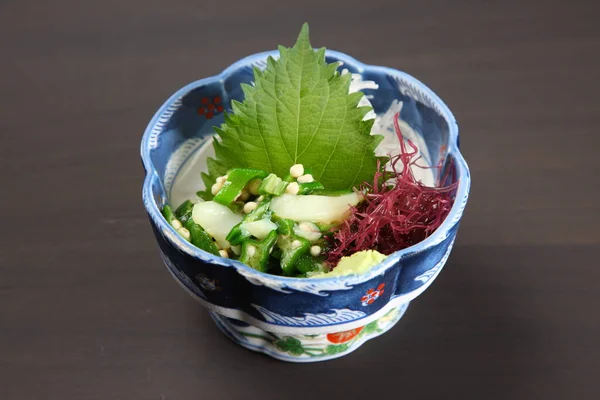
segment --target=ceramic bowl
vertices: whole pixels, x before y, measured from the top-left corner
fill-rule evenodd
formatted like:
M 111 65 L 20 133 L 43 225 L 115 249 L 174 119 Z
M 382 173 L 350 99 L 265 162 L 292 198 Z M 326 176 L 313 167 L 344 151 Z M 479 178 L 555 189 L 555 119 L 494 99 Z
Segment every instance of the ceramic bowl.
M 395 253 L 364 275 L 316 279 L 280 277 L 259 272 L 235 260 L 220 258 L 198 249 L 180 237 L 161 215 L 160 209 L 168 200 L 174 207 L 203 187 L 198 175 L 205 167 L 206 157 L 212 155 L 213 126 L 222 124 L 224 109 L 228 110 L 232 99 L 243 100 L 240 83 L 250 83 L 253 78 L 252 68 L 265 68 L 267 56 L 278 57 L 278 52 L 259 53 L 240 60 L 217 75 L 190 83 L 173 94 L 158 110 L 148 125 L 141 142 L 141 154 L 146 174 L 143 186 L 143 202 L 149 217 L 163 261 L 175 280 L 207 309 L 221 331 L 239 345 L 285 361 L 300 362 L 322 361 L 346 355 L 367 341 L 389 330 L 402 316 L 410 302 L 425 291 L 439 274 L 450 254 L 469 193 L 470 179 L 468 167 L 459 150 L 458 126 L 451 112 L 436 94 L 416 79 L 403 72 L 389 68 L 366 65 L 342 53 L 326 51 L 327 62 L 340 62 L 340 70 L 352 74 L 354 89 L 361 89 L 374 108 L 375 126 L 381 132 L 393 132 L 392 116 L 399 110 L 404 134 L 417 143 L 424 159 L 431 164 L 442 163 L 446 169 L 452 162 L 455 168 L 449 179 L 459 181 L 455 202 L 447 219 L 435 233 L 417 245 Z M 430 176 L 424 176 L 423 180 L 435 181 L 437 177 L 432 171 Z

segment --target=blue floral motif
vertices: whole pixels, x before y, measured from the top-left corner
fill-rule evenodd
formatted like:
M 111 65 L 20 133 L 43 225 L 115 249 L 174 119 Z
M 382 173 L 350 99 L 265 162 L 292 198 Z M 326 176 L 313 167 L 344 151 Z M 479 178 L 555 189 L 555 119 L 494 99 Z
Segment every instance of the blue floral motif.
M 178 282 L 185 287 L 185 288 L 199 297 L 203 299 L 207 299 L 205 295 L 189 278 L 189 277 L 179 270 L 164 253 L 161 252 L 161 257 L 166 266 L 173 276 L 177 278 Z
M 218 280 L 208 278 L 205 274 L 198 274 L 195 278 L 201 288 L 208 291 L 217 291 L 222 289 L 218 286 Z

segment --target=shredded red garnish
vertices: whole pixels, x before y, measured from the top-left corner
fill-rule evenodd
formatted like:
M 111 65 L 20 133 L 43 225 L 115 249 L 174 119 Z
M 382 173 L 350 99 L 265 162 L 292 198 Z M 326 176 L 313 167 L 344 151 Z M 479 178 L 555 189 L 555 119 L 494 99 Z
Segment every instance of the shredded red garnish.
M 350 255 L 359 251 L 372 249 L 387 255 L 416 244 L 428 237 L 440 226 L 447 216 L 452 206 L 458 181 L 446 186 L 440 186 L 445 184 L 450 176 L 454 177 L 454 165 L 450 162 L 446 167 L 444 174 L 439 181 L 440 187 L 429 187 L 416 180 L 410 167 L 441 169 L 442 163 L 435 167 L 426 167 L 418 165 L 418 148 L 407 138 L 408 149 L 398 123 L 399 113 L 394 116 L 394 127 L 400 143 L 400 153 L 389 160 L 393 171 L 388 171 L 379 163 L 377 172 L 374 177 L 373 184 L 365 183 L 358 190 L 364 194 L 365 200 L 351 209 L 351 213 L 341 226 L 337 227 L 329 238 L 330 249 L 327 254 L 329 262 L 335 265 L 341 257 Z

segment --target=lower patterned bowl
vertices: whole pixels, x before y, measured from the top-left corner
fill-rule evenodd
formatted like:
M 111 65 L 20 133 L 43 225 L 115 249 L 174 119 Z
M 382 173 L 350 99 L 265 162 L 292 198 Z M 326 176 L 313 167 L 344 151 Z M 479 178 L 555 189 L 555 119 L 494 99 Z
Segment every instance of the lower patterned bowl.
M 252 67 L 265 68 L 267 56 L 278 57 L 278 52 L 260 53 L 240 60 L 218 75 L 191 83 L 174 93 L 159 109 L 150 122 L 142 138 L 141 153 L 146 175 L 143 187 L 143 201 L 164 262 L 175 280 L 207 309 L 221 331 L 239 345 L 285 361 L 304 362 L 327 360 L 348 354 L 368 340 L 380 335 L 395 325 L 407 309 L 409 302 L 425 291 L 441 271 L 451 251 L 469 194 L 470 178 L 468 167 L 459 150 L 458 126 L 449 109 L 431 90 L 411 76 L 394 69 L 366 65 L 340 52 L 326 51 L 327 62 L 342 62 L 340 67 L 352 74 L 353 88 L 362 91 L 373 107 L 376 129 L 382 134 L 393 132 L 393 116 L 399 111 L 403 134 L 417 144 L 423 160 L 431 165 L 442 164 L 441 171 L 431 169 L 420 178 L 425 183 L 433 183 L 451 165 L 453 170 L 444 184 L 459 182 L 453 207 L 443 224 L 428 238 L 414 246 L 394 253 L 366 274 L 324 278 L 292 278 L 271 275 L 257 271 L 235 260 L 220 258 L 195 247 L 179 236 L 161 215 L 160 209 L 167 201 L 176 206 L 203 188 L 199 175 L 206 167 L 206 158 L 213 155 L 212 143 L 213 127 L 223 122 L 222 112 L 232 100 L 243 100 L 240 83 L 250 83 L 253 78 Z

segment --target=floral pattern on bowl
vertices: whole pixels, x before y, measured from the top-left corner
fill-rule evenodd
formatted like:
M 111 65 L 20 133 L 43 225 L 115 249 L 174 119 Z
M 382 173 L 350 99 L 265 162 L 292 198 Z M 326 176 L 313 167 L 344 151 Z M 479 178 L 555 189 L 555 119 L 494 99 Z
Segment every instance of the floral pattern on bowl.
M 306 362 L 323 361 L 341 357 L 359 348 L 363 343 L 384 333 L 393 327 L 404 314 L 408 306 L 407 303 L 391 309 L 382 317 L 362 326 L 350 330 L 325 334 L 299 335 L 282 335 L 264 331 L 247 324 L 241 324 L 236 320 L 232 320 L 215 313 L 210 313 L 218 328 L 229 338 L 242 346 L 254 351 L 258 351 L 283 361 Z

